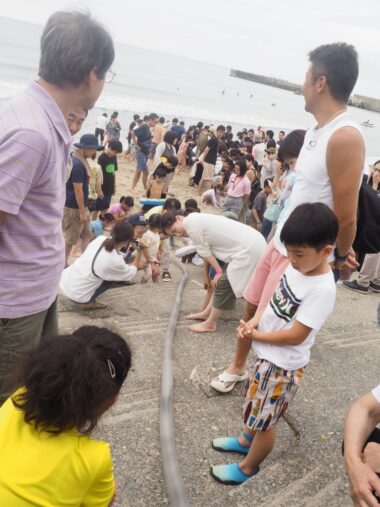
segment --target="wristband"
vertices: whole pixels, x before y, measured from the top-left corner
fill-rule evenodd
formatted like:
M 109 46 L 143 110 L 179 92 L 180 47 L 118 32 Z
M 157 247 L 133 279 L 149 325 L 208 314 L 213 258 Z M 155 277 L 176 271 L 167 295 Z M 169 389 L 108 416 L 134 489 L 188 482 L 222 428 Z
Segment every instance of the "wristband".
M 347 254 L 343 256 L 340 255 L 337 246 L 334 250 L 334 254 L 335 258 L 338 262 L 345 262 L 347 260 L 348 256 L 348 254 Z

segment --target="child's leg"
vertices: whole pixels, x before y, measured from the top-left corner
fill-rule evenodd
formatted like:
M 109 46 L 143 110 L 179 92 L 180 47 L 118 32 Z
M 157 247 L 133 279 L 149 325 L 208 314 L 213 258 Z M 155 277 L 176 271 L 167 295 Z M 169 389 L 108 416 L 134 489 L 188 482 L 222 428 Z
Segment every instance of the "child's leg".
M 134 191 L 137 184 L 139 180 L 141 173 L 139 170 L 136 170 L 134 175 L 133 178 L 131 189 L 132 193 Z
M 151 264 L 147 264 L 149 265 L 144 268 L 144 274 L 141 280 L 142 285 L 143 284 L 148 282 L 152 277 L 152 271 Z
M 145 191 L 147 187 L 147 182 L 149 173 L 148 170 L 147 170 L 142 173 L 142 180 Z
M 247 455 L 239 465 L 240 470 L 247 475 L 252 475 L 258 467 L 271 452 L 274 448 L 276 432 L 276 426 L 266 431 L 258 431 L 254 432 L 247 427 L 243 431 L 252 436 L 255 435 L 249 451 Z M 250 445 L 242 435 L 239 438 L 239 442 L 243 445 Z

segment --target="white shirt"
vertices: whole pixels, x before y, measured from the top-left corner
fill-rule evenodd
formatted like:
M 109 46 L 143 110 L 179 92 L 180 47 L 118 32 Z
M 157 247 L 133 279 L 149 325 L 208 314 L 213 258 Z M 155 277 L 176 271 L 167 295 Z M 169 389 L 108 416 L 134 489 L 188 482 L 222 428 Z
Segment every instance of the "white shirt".
M 99 236 L 90 243 L 84 253 L 70 266 L 65 269 L 62 273 L 60 284 L 60 288 L 65 295 L 72 300 L 78 303 L 85 303 L 89 302 L 95 291 L 104 281 L 129 281 L 134 277 L 137 271 L 137 267 L 126 264 L 122 255 L 118 254 L 116 250 L 109 252 L 102 248 L 94 263 L 94 271 L 99 278 L 93 275 L 91 267 L 93 259 L 102 243 L 107 239 L 106 236 Z
M 378 386 L 374 388 L 371 392 L 372 392 L 372 394 L 376 400 L 377 401 L 380 403 L 380 383 Z
M 286 256 L 286 250 L 280 240 L 280 234 L 284 223 L 291 213 L 298 205 L 309 202 L 321 202 L 327 205 L 331 209 L 333 209 L 332 189 L 327 167 L 326 160 L 327 146 L 331 136 L 336 130 L 346 126 L 350 126 L 355 128 L 363 135 L 361 129 L 351 118 L 348 112 L 344 112 L 323 127 L 319 129 L 315 126 L 307 131 L 305 138 L 304 143 L 298 158 L 295 170 L 296 174 L 296 180 L 286 208 L 280 215 L 274 239 L 276 248 L 282 255 Z M 333 255 L 328 261 L 334 261 Z
M 106 130 L 106 126 L 108 122 L 108 118 L 102 115 L 98 117 L 96 121 L 96 128 L 103 129 L 101 130 Z
M 218 259 L 228 264 L 227 271 L 227 276 L 236 297 L 241 297 L 245 288 L 256 265 L 266 248 L 266 242 L 260 232 L 244 224 L 232 220 L 222 216 L 205 213 L 193 213 L 186 217 L 182 222 L 188 235 L 193 242 L 199 255 L 204 258 L 213 255 Z
M 260 183 L 261 188 L 264 188 L 264 184 L 266 179 L 269 179 L 274 177 L 276 166 L 276 160 L 264 159 L 264 163 L 261 170 Z
M 279 283 L 259 322 L 258 331 L 267 332 L 289 329 L 293 326 L 295 320 L 312 329 L 306 339 L 299 345 L 274 345 L 256 341 L 252 341 L 252 347 L 259 358 L 265 359 L 282 368 L 289 370 L 296 370 L 307 365 L 310 358 L 310 350 L 313 344 L 317 333 L 334 309 L 336 293 L 335 281 L 331 270 L 326 274 L 315 276 L 305 276 L 290 265 L 286 270 Z
M 266 144 L 263 142 L 254 145 L 252 150 L 252 154 L 256 161 L 258 165 L 262 165 L 264 160 L 265 154 Z

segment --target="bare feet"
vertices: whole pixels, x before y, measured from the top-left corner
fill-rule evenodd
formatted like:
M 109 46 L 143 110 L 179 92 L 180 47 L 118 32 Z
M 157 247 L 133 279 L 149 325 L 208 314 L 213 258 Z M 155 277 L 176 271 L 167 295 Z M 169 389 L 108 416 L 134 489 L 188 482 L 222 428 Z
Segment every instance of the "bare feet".
M 206 324 L 206 321 L 201 323 L 192 325 L 188 327 L 189 330 L 198 333 L 204 333 L 215 332 L 216 330 L 216 325 L 211 325 L 207 323 Z
M 203 312 L 198 312 L 200 313 L 195 313 L 187 315 L 185 318 L 188 320 L 199 320 L 203 321 L 207 320 L 208 316 L 208 314 L 206 314 Z

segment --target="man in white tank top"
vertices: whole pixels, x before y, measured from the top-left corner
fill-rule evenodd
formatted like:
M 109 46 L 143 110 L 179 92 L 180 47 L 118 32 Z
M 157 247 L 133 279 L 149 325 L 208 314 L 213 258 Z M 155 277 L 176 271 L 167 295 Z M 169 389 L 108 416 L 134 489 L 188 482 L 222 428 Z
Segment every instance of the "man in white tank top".
M 280 234 L 283 224 L 289 215 L 298 205 L 308 202 L 321 202 L 333 209 L 340 223 L 335 252 L 335 267 L 339 270 L 355 268 L 357 265 L 352 247 L 356 232 L 357 204 L 365 157 L 365 147 L 364 138 L 359 126 L 353 121 L 347 110 L 347 103 L 358 77 L 358 56 L 354 47 L 344 43 L 334 43 L 318 47 L 309 53 L 310 62 L 303 87 L 306 111 L 312 113 L 318 123 L 308 131 L 296 165 L 296 181 L 284 215 L 280 217 L 274 239 L 268 246 L 264 255 L 257 265 L 243 296 L 247 302 L 247 309 L 242 319 L 256 328 L 260 315 L 268 303 L 287 265 L 286 251 L 280 240 Z M 212 381 L 210 386 L 221 392 L 229 392 L 237 382 L 246 378 L 245 364 L 250 348 L 250 343 L 238 339 L 235 356 L 228 369 Z

